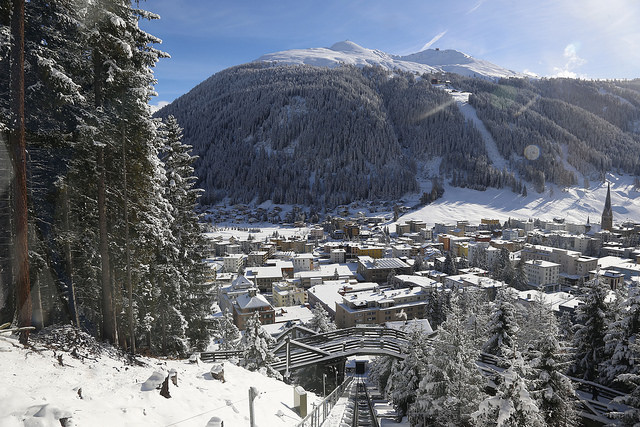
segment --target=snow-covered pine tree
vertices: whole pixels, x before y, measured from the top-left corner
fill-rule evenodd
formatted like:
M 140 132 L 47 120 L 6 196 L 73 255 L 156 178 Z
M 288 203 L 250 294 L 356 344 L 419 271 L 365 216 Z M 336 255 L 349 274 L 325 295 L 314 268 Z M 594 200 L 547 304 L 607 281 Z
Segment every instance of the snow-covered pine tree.
M 409 411 L 415 400 L 418 387 L 424 375 L 425 369 L 427 363 L 426 354 L 427 348 L 426 335 L 419 328 L 414 328 L 409 334 L 409 342 L 408 347 L 405 352 L 407 355 L 404 360 L 397 360 L 393 362 L 391 369 L 391 373 L 388 378 L 385 393 L 392 402 L 399 414 L 403 416 Z
M 607 322 L 608 305 L 605 301 L 607 294 L 607 287 L 599 282 L 597 277 L 585 284 L 584 304 L 579 305 L 576 310 L 576 323 L 574 330 L 573 345 L 575 349 L 572 371 L 577 376 L 590 381 L 598 380 L 600 373 L 599 366 L 604 360 L 604 351 Z
M 512 279 L 510 283 L 512 287 L 518 290 L 523 291 L 529 289 L 528 281 L 526 274 L 524 270 L 524 262 L 521 260 L 517 262 L 514 270 L 514 274 Z
M 571 380 L 565 375 L 569 361 L 567 350 L 558 338 L 559 332 L 557 321 L 551 310 L 540 301 L 533 301 L 528 311 L 529 315 L 523 323 L 522 335 L 526 335 L 529 341 L 523 342 L 522 348 L 527 349 L 526 357 L 530 360 L 530 373 L 529 388 L 538 405 L 546 425 L 568 427 L 576 424 L 575 393 Z M 520 342 L 524 341 L 521 337 Z
M 634 291 L 624 301 L 624 307 L 619 313 L 617 319 L 609 324 L 605 338 L 605 358 L 601 365 L 601 376 L 602 380 L 609 384 L 613 384 L 621 374 L 637 374 L 640 370 L 640 363 L 639 355 L 632 350 L 633 345 L 636 341 L 637 334 L 640 332 L 640 293 Z
M 330 332 L 336 329 L 336 325 L 331 320 L 328 314 L 324 308 L 321 304 L 317 304 L 312 309 L 313 316 L 304 326 L 316 332 L 321 333 Z
M 489 321 L 487 334 L 489 338 L 483 347 L 483 352 L 495 355 L 501 358 L 508 359 L 512 358 L 517 346 L 516 345 L 517 335 L 519 328 L 517 323 L 516 310 L 514 306 L 509 300 L 509 294 L 503 289 L 499 289 L 496 299 L 494 311 Z
M 446 320 L 448 312 L 451 308 L 451 294 L 450 290 L 441 289 L 441 290 L 434 289 L 430 292 L 428 301 L 425 307 L 425 316 L 429 321 L 431 326 L 434 330 L 438 328 L 442 322 Z
M 271 363 L 277 362 L 278 358 L 273 355 L 269 350 L 269 345 L 276 341 L 261 327 L 260 312 L 256 312 L 246 320 L 245 329 L 240 345 L 243 350 L 243 366 L 247 369 L 253 371 L 259 371 L 265 375 L 279 379 L 282 379 L 282 375 L 277 371 L 271 367 Z
M 392 370 L 392 366 L 395 358 L 391 356 L 380 356 L 375 358 L 369 370 L 368 379 L 373 382 L 377 386 L 378 390 L 386 390 L 388 380 L 391 374 Z
M 456 275 L 457 273 L 457 269 L 454 258 L 451 252 L 447 252 L 446 256 L 445 257 L 445 261 L 443 267 L 443 272 L 447 274 L 448 275 Z
M 241 336 L 240 332 L 233 321 L 233 315 L 227 309 L 223 316 L 218 318 L 217 327 L 215 331 L 215 335 L 219 342 L 219 350 L 233 350 L 237 348 L 239 343 L 238 342 Z
M 621 425 L 625 427 L 634 427 L 640 425 L 640 374 L 636 373 L 625 373 L 621 374 L 617 377 L 617 381 L 624 384 L 632 391 L 629 394 L 615 398 L 615 402 L 627 405 L 629 408 L 623 412 L 614 412 L 610 414 L 615 418 L 621 420 Z M 634 340 L 630 345 L 630 352 L 640 358 L 640 342 Z
M 471 415 L 477 425 L 494 425 L 498 427 L 518 427 L 522 426 L 541 427 L 545 425 L 544 420 L 535 400 L 531 395 L 526 386 L 526 364 L 517 350 L 508 360 L 507 368 L 498 374 L 496 394 L 481 402 L 477 411 Z
M 210 312 L 213 299 L 208 289 L 204 251 L 205 244 L 199 215 L 195 211 L 202 190 L 195 187 L 196 178 L 194 174 L 193 164 L 196 158 L 191 155 L 191 147 L 182 143 L 182 130 L 173 116 L 169 116 L 161 129 L 163 144 L 161 155 L 166 175 L 165 187 L 165 196 L 172 209 L 170 229 L 174 238 L 175 250 L 173 254 L 173 261 L 180 272 L 181 292 L 180 309 L 184 316 L 188 326 L 186 332 L 192 346 L 202 351 L 212 337 L 205 318 Z
M 413 425 L 438 425 L 469 426 L 474 424 L 471 416 L 485 396 L 483 389 L 486 381 L 480 372 L 476 364 L 480 353 L 472 333 L 468 319 L 463 316 L 459 307 L 454 306 L 446 321 L 442 323 L 427 355 L 428 363 L 425 367 L 425 372 L 418 389 L 415 403 L 410 413 L 410 420 Z
M 510 260 L 510 252 L 504 247 L 500 249 L 498 256 L 495 261 L 493 267 L 493 276 L 495 280 L 499 280 L 507 283 L 511 283 L 515 275 L 515 272 Z

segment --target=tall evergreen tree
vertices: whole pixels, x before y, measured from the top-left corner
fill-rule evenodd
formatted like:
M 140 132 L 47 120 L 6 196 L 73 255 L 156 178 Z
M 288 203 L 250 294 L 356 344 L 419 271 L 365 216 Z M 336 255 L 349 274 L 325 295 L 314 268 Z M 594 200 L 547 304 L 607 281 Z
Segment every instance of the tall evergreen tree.
M 524 270 L 524 262 L 521 260 L 519 260 L 516 265 L 513 277 L 510 283 L 515 289 L 522 291 L 529 289 L 528 280 L 526 274 Z
M 419 385 L 416 400 L 410 417 L 412 425 L 443 425 L 468 426 L 474 424 L 471 414 L 475 411 L 484 397 L 484 388 L 486 381 L 480 372 L 476 364 L 480 354 L 466 318 L 462 316 L 460 309 L 454 306 L 447 319 L 440 327 L 437 334 L 427 355 L 429 362 L 425 368 L 425 373 Z
M 626 373 L 620 374 L 617 378 L 618 381 L 625 384 L 631 391 L 629 394 L 615 398 L 615 402 L 624 404 L 628 406 L 627 410 L 614 412 L 611 415 L 621 421 L 621 425 L 628 427 L 637 426 L 640 422 L 640 374 L 635 372 L 633 373 Z M 640 357 L 640 342 L 636 341 L 630 344 L 630 350 L 636 357 Z
M 271 367 L 271 363 L 277 362 L 277 358 L 269 351 L 269 345 L 275 342 L 273 338 L 261 327 L 259 312 L 255 312 L 252 316 L 247 319 L 244 333 L 241 340 L 241 347 L 243 350 L 243 362 L 246 369 L 253 371 L 259 371 L 265 375 L 279 379 L 282 379 L 282 375 L 277 371 Z
M 175 119 L 171 115 L 165 121 L 161 134 L 163 141 L 161 156 L 166 174 L 165 187 L 165 196 L 171 208 L 170 215 L 170 230 L 174 240 L 175 249 L 171 252 L 171 260 L 179 274 L 173 280 L 180 284 L 180 300 L 177 306 L 187 322 L 186 333 L 194 347 L 203 350 L 208 343 L 211 334 L 204 319 L 209 313 L 213 302 L 208 287 L 204 259 L 205 244 L 199 216 L 195 211 L 202 190 L 195 188 L 196 178 L 194 174 L 193 164 L 196 158 L 191 155 L 191 147 L 182 143 L 182 130 Z
M 391 372 L 388 378 L 385 393 L 389 398 L 400 415 L 405 416 L 410 409 L 415 401 L 420 382 L 424 376 L 425 368 L 427 363 L 426 352 L 426 335 L 419 328 L 415 328 L 410 332 L 408 348 L 406 350 L 407 357 L 404 360 L 394 361 L 391 368 Z
M 451 252 L 447 252 L 443 268 L 443 272 L 447 274 L 448 275 L 454 275 L 458 274 L 457 267 L 453 256 Z
M 218 318 L 217 327 L 215 333 L 219 343 L 219 350 L 233 350 L 237 348 L 239 339 L 241 338 L 241 334 L 233 321 L 233 315 L 227 310 L 223 317 Z
M 640 330 L 640 294 L 635 292 L 623 301 L 625 301 L 623 308 L 620 312 L 617 319 L 609 323 L 605 337 L 605 358 L 601 365 L 601 376 L 602 380 L 609 384 L 613 384 L 620 375 L 629 373 L 634 374 L 640 372 L 638 356 L 632 349 L 634 343 Z
M 501 427 L 535 426 L 540 427 L 544 426 L 544 420 L 535 400 L 531 395 L 526 385 L 526 365 L 519 352 L 515 352 L 508 360 L 507 368 L 498 375 L 496 394 L 485 399 L 479 406 L 478 410 L 472 414 L 475 421 L 478 425 L 494 425 Z
M 551 310 L 540 302 L 533 302 L 532 307 L 529 311 L 530 316 L 526 320 L 524 330 L 528 331 L 529 341 L 523 348 L 527 348 L 527 356 L 530 360 L 531 371 L 529 384 L 532 396 L 535 398 L 546 425 L 568 427 L 576 424 L 577 420 L 575 405 L 575 393 L 572 382 L 565 374 L 569 360 L 569 356 L 558 337 L 559 331 L 557 321 Z
M 483 348 L 484 352 L 495 355 L 501 358 L 510 359 L 513 355 L 517 348 L 517 335 L 519 328 L 517 323 L 516 310 L 513 304 L 509 301 L 509 297 L 506 291 L 501 289 L 496 298 L 494 311 L 488 325 L 488 339 Z
M 596 278 L 587 283 L 585 287 L 584 304 L 579 305 L 576 310 L 576 321 L 573 344 L 575 348 L 573 370 L 574 374 L 590 381 L 596 381 L 600 374 L 599 366 L 604 360 L 605 339 L 607 320 L 608 306 L 605 300 L 607 293 L 607 288 Z

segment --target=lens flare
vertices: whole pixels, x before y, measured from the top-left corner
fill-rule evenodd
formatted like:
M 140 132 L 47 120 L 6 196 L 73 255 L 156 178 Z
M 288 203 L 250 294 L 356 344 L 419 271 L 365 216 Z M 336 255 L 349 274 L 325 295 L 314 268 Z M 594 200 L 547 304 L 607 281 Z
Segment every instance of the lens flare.
M 531 161 L 538 159 L 540 155 L 540 148 L 536 145 L 531 144 L 533 145 L 528 145 L 524 150 L 524 156 L 529 160 L 533 160 Z

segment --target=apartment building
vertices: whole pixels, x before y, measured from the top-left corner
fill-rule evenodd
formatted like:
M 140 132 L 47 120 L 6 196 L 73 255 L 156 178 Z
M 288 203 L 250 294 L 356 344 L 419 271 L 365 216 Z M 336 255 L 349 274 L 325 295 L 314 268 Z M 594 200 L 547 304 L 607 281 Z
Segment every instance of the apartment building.
M 557 284 L 559 279 L 560 264 L 542 260 L 529 260 L 524 262 L 524 269 L 529 285 L 537 287 L 553 284 Z
M 346 328 L 362 324 L 382 324 L 389 321 L 404 319 L 423 319 L 426 306 L 430 292 L 420 287 L 388 290 L 369 291 L 347 294 L 342 297 L 342 302 L 336 304 L 336 325 L 340 328 Z

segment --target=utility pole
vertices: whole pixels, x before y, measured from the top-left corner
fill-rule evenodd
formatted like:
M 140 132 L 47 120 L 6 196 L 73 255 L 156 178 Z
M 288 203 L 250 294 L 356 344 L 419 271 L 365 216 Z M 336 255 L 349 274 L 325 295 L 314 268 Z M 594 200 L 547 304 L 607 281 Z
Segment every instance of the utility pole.
M 28 249 L 28 228 L 27 205 L 26 172 L 26 146 L 25 113 L 24 108 L 25 98 L 24 83 L 25 79 L 24 66 L 24 18 L 25 0 L 13 0 L 13 7 L 11 25 L 12 40 L 11 53 L 11 87 L 13 122 L 11 132 L 11 144 L 15 174 L 14 185 L 14 204 L 15 231 L 16 283 L 16 297 L 18 316 L 18 327 L 27 328 L 31 326 L 32 305 L 31 301 L 30 288 Z M 19 343 L 28 344 L 29 329 L 23 329 L 20 333 Z

